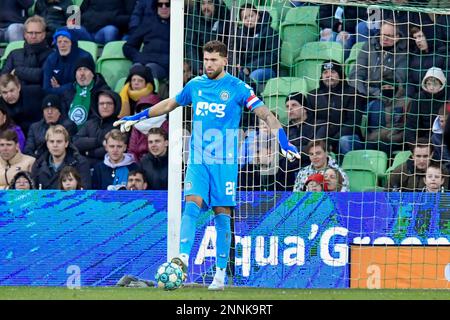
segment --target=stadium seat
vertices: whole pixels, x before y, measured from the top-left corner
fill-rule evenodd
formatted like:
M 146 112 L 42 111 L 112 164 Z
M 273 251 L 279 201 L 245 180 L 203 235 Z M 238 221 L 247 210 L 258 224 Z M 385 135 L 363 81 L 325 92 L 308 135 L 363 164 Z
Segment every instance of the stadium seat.
M 81 5 L 83 2 L 83 0 L 72 0 L 72 3 L 75 5 L 81 6 Z
M 293 92 L 300 92 L 306 94 L 308 90 L 306 81 L 303 79 L 292 77 L 279 77 L 268 80 L 262 93 L 263 100 L 268 108 L 272 111 L 277 115 L 279 120 L 283 125 L 287 125 L 288 123 L 287 115 L 285 105 L 285 100 L 288 95 Z
M 10 52 L 16 49 L 23 48 L 24 46 L 24 40 L 19 40 L 21 41 L 15 41 L 8 43 L 2 56 L 0 59 L 0 69 L 3 68 L 4 64 L 5 63 Z
M 412 153 L 411 151 L 399 151 L 395 156 L 392 164 L 386 171 L 387 176 L 390 172 L 391 172 L 396 168 L 405 162 L 411 157 Z
M 127 77 L 123 77 L 119 79 L 116 84 L 114 88 L 114 91 L 118 93 L 120 93 L 120 92 L 124 86 L 126 81 Z
M 104 47 L 101 55 L 97 61 L 97 71 L 103 75 L 107 83 L 111 88 L 115 88 L 118 80 L 128 75 L 132 62 L 126 58 L 123 54 L 122 48 L 125 42 L 126 41 L 113 41 L 107 43 Z
M 234 4 L 235 8 L 239 8 L 245 4 L 249 3 L 254 5 L 256 7 L 260 5 L 260 1 L 258 0 L 223 0 L 223 1 L 229 10 L 230 9 L 233 7 Z
M 349 73 L 350 75 L 351 70 L 356 63 L 358 54 L 365 42 L 358 42 L 353 45 L 353 46 L 348 57 L 345 62 L 345 74 L 348 79 Z
M 345 154 L 342 164 L 342 169 L 350 176 L 364 178 L 368 181 L 353 181 L 354 188 L 363 188 L 361 187 L 370 188 L 383 183 L 386 176 L 387 163 L 388 159 L 386 152 L 375 150 L 352 150 Z M 351 190 L 354 191 L 364 191 L 362 190 Z M 352 181 L 350 181 L 350 185 L 352 186 Z M 372 178 L 372 174 L 376 179 Z M 376 185 L 372 185 L 374 181 Z
M 98 45 L 95 43 L 96 42 L 79 40 L 78 42 L 78 46 L 82 49 L 90 53 L 92 56 L 95 62 L 97 61 L 98 51 Z
M 305 43 L 318 40 L 319 36 L 319 27 L 317 20 L 320 6 L 303 6 L 301 7 L 295 7 L 288 10 L 284 19 L 280 27 L 280 36 L 281 40 L 290 42 L 302 47 Z
M 259 12 L 262 12 L 270 15 L 271 19 L 271 28 L 275 30 L 275 31 L 279 31 L 280 20 L 278 10 L 275 8 L 268 6 L 258 6 L 257 8 Z
M 347 174 L 349 181 L 349 187 L 351 192 L 376 191 L 377 187 L 377 178 L 375 173 L 370 171 L 364 170 L 364 166 L 359 171 L 357 167 L 350 169 L 345 169 L 345 173 Z
M 294 73 L 295 77 L 305 78 L 308 82 L 308 86 L 311 90 L 318 87 L 322 71 L 321 67 L 324 61 L 334 60 L 342 64 L 344 59 L 344 54 L 342 45 L 337 42 L 324 42 L 316 41 L 307 43 L 302 48 L 300 54 L 295 60 Z
M 281 43 L 280 56 L 280 64 L 288 69 L 291 74 L 291 69 L 293 70 L 294 63 L 297 57 L 300 55 L 301 49 L 297 44 L 289 42 L 290 41 L 285 41 Z

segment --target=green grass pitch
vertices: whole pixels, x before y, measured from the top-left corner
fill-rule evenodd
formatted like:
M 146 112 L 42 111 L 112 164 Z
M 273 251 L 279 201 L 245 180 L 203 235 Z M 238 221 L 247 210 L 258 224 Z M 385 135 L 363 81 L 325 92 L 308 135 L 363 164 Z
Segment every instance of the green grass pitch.
M 206 287 L 187 287 L 171 291 L 166 291 L 156 288 L 129 288 L 107 287 L 83 287 L 79 289 L 70 289 L 63 287 L 0 287 L 0 300 L 20 299 L 35 300 L 198 300 L 321 300 L 450 300 L 450 290 L 413 290 L 389 289 L 373 290 L 351 289 L 278 289 L 254 288 L 243 288 L 231 287 L 219 292 L 209 292 Z

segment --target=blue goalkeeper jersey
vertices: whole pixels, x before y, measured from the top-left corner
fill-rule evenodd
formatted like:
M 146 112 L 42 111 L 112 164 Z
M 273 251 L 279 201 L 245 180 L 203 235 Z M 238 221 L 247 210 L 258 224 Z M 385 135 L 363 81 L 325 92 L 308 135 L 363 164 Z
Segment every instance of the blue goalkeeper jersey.
M 223 163 L 237 163 L 239 142 L 239 126 L 243 107 L 252 110 L 264 105 L 262 101 L 255 95 L 251 87 L 228 73 L 226 73 L 221 79 L 215 80 L 211 80 L 205 75 L 197 77 L 188 82 L 181 92 L 175 98 L 178 104 L 184 106 L 191 104 L 193 109 L 193 119 L 190 152 L 190 163 L 220 164 Z

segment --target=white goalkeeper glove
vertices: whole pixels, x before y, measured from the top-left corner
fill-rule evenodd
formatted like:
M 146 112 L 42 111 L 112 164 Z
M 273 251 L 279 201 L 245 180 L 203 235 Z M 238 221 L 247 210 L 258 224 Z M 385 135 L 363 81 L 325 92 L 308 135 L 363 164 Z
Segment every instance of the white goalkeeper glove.
M 150 110 L 146 109 L 134 115 L 128 116 L 126 116 L 118 120 L 113 123 L 113 126 L 120 126 L 120 131 L 122 132 L 126 132 L 130 131 L 132 126 L 141 120 L 149 118 L 149 111 Z

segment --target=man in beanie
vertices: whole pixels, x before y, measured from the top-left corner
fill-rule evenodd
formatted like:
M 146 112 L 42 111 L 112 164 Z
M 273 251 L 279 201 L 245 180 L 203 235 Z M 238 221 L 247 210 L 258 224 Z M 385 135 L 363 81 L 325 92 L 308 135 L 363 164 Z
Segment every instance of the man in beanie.
M 53 44 L 56 45 L 56 51 L 49 55 L 44 65 L 43 80 L 43 87 L 47 94 L 62 94 L 72 86 L 74 80 L 75 66 L 78 59 L 84 57 L 91 57 L 90 53 L 78 47 L 78 38 L 74 30 L 66 27 L 64 27 L 57 30 L 53 36 Z
M 310 120 L 316 126 L 315 139 L 328 139 L 328 144 L 334 152 L 342 155 L 354 148 L 352 138 L 347 137 L 356 135 L 360 138 L 360 126 L 362 115 L 361 111 L 357 109 L 360 105 L 358 98 L 354 92 L 344 80 L 343 69 L 341 65 L 335 61 L 325 61 L 322 65 L 322 71 L 320 84 L 319 88 L 313 90 L 308 93 L 307 102 L 311 109 Z M 341 142 L 342 150 L 338 150 Z M 347 143 L 344 147 L 343 142 Z
M 75 81 L 72 87 L 64 92 L 63 97 L 63 103 L 64 107 L 67 112 L 69 119 L 73 121 L 79 128 L 83 126 L 88 119 L 91 113 L 92 100 L 91 97 L 98 91 L 102 89 L 109 89 L 103 76 L 99 73 L 95 73 L 95 64 L 91 56 L 86 57 L 82 57 L 77 60 L 75 66 L 75 73 L 74 71 Z
M 45 144 L 45 134 L 48 128 L 52 125 L 60 124 L 66 128 L 72 138 L 77 133 L 77 127 L 74 122 L 67 118 L 67 112 L 63 112 L 62 103 L 60 97 L 57 95 L 50 94 L 45 97 L 42 103 L 42 110 L 43 118 L 40 120 L 31 124 L 23 153 L 37 157 L 38 157 L 42 148 Z

